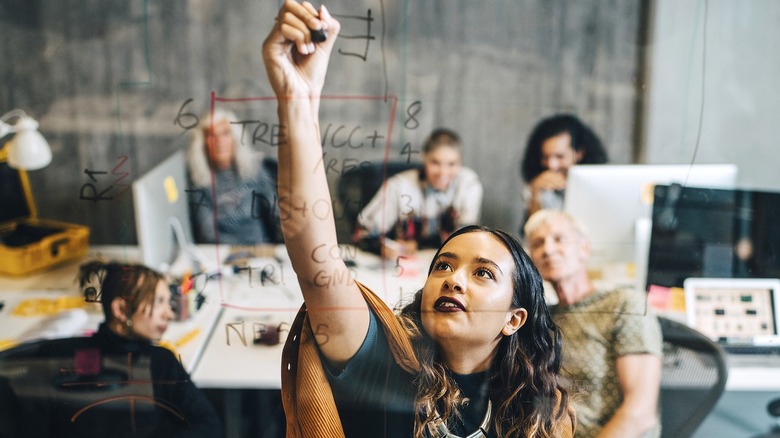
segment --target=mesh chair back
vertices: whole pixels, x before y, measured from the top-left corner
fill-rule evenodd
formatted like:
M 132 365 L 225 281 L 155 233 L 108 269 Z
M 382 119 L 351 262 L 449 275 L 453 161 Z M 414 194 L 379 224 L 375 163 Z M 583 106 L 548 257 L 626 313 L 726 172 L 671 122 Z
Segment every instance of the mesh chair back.
M 689 438 L 715 405 L 724 390 L 728 374 L 724 352 L 719 346 L 701 333 L 681 323 L 659 316 L 663 337 L 663 362 L 660 397 L 661 409 L 662 437 L 675 438 Z

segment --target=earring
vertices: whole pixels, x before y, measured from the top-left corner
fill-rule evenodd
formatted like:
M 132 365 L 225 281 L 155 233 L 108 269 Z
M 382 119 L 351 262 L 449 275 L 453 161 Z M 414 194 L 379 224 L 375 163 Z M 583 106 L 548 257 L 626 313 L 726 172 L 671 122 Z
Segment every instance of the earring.
M 132 320 L 128 318 L 126 321 L 126 324 L 128 328 L 132 328 L 133 324 Z

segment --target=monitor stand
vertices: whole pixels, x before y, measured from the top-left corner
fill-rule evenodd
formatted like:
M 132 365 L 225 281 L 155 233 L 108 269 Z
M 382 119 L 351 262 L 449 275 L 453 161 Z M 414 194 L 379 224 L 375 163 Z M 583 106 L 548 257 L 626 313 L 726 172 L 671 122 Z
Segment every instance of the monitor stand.
M 181 273 L 188 270 L 186 265 L 188 261 L 191 272 L 196 273 L 201 272 L 208 267 L 209 263 L 194 243 L 190 242 L 187 238 L 182 225 L 179 219 L 175 217 L 170 217 L 169 222 L 174 234 L 177 248 L 176 257 L 172 264 L 160 267 L 162 272 L 169 272 L 174 274 Z
M 638 218 L 635 223 L 635 258 L 634 256 L 635 264 L 636 290 L 648 292 L 646 286 L 649 252 L 652 224 L 652 218 Z

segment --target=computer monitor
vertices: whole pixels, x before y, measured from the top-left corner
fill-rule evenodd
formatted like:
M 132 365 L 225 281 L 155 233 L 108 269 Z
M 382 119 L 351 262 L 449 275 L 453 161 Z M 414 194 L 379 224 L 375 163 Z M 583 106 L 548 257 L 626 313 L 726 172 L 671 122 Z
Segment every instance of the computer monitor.
M 180 150 L 175 153 L 156 166 L 147 173 L 134 181 L 132 185 L 133 192 L 136 226 L 141 262 L 154 269 L 167 272 L 182 250 L 192 258 L 191 251 L 193 247 L 188 201 L 185 190 L 187 186 L 184 151 Z
M 695 277 L 734 278 L 780 278 L 780 192 L 775 192 L 739 189 L 710 189 L 661 185 L 655 187 L 655 200 L 648 260 L 648 270 L 646 286 L 683 287 L 685 279 Z
M 653 187 L 657 184 L 669 184 L 675 182 L 688 186 L 713 187 L 734 187 L 737 175 L 737 166 L 730 164 L 698 164 L 692 165 L 658 164 L 638 164 L 634 165 L 577 165 L 569 169 L 564 206 L 564 210 L 581 222 L 588 234 L 592 247 L 590 263 L 595 267 L 611 263 L 635 263 L 637 284 L 643 287 L 647 254 L 647 244 L 650 233 L 650 220 L 653 202 Z

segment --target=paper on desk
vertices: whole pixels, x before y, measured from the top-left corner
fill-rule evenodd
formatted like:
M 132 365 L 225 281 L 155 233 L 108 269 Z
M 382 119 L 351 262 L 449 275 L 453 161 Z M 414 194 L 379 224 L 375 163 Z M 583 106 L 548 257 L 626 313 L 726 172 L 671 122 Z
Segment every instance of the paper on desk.
M 62 311 L 47 317 L 38 322 L 37 324 L 21 334 L 16 340 L 21 343 L 43 339 L 51 339 L 72 337 L 83 334 L 88 327 L 89 323 L 89 318 L 87 312 L 83 309 L 77 308 Z

